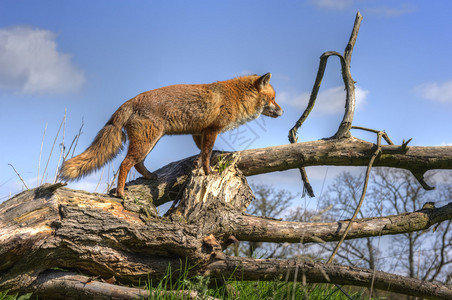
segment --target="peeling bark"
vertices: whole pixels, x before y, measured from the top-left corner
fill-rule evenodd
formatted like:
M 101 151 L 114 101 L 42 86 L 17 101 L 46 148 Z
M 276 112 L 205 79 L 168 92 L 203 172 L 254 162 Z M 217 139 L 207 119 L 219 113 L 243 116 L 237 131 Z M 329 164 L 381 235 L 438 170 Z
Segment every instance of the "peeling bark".
M 237 168 L 246 176 L 268 173 L 276 171 L 282 171 L 302 167 L 327 165 L 342 166 L 367 166 L 376 148 L 375 144 L 352 137 L 351 138 L 338 140 L 330 139 L 283 145 L 271 147 L 240 151 L 232 153 L 214 153 L 212 161 L 218 161 L 219 155 L 223 156 L 223 161 L 237 161 Z M 150 202 L 158 206 L 164 203 L 173 201 L 180 198 L 193 165 L 196 155 L 170 164 L 154 172 L 158 177 L 158 181 L 149 181 L 142 178 L 127 183 L 127 193 L 143 202 Z M 402 146 L 392 145 L 382 145 L 382 152 L 374 162 L 374 166 L 401 168 L 409 170 L 422 176 L 427 170 L 442 169 L 452 169 L 452 146 L 434 147 L 424 147 L 412 146 L 405 150 Z

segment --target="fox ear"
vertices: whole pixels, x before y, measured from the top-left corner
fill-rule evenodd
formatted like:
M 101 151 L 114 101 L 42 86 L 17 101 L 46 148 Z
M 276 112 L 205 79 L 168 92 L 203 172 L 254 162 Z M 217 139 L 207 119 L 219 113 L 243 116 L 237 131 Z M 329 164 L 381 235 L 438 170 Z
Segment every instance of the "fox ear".
M 260 77 L 256 82 L 256 86 L 258 90 L 262 90 L 264 87 L 268 85 L 271 77 L 271 73 L 266 73 L 266 74 Z

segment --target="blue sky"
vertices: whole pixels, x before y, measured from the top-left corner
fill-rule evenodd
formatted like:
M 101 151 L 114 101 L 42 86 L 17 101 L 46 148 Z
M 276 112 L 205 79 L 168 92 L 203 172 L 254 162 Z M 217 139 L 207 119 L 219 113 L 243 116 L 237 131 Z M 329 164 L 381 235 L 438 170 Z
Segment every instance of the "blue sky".
M 144 91 L 179 83 L 207 83 L 247 74 L 273 72 L 272 83 L 277 92 L 277 100 L 286 112 L 280 119 L 262 118 L 223 135 L 217 140 L 216 148 L 223 150 L 240 150 L 288 143 L 287 133 L 304 110 L 317 70 L 320 55 L 329 49 L 343 52 L 351 31 L 356 12 L 360 10 L 364 17 L 352 57 L 352 74 L 357 84 L 358 104 L 353 124 L 386 131 L 395 143 L 401 143 L 402 139 L 413 138 L 412 145 L 452 145 L 452 60 L 449 53 L 452 48 L 451 1 L 374 1 L 370 0 L 264 1 L 2 1 L 0 5 L 0 124 L 3 128 L 0 161 L 0 202 L 23 189 L 23 185 L 9 164 L 13 165 L 30 189 L 42 181 L 53 181 L 59 158 L 59 149 L 64 129 L 64 142 L 67 147 L 78 132 L 83 120 L 84 126 L 75 153 L 79 154 L 86 148 L 109 117 L 123 102 Z M 334 134 L 343 114 L 344 96 L 338 60 L 330 59 L 316 107 L 301 129 L 300 141 L 316 140 Z M 172 161 L 196 154 L 198 150 L 189 136 L 163 137 L 144 163 L 152 171 Z M 296 170 L 249 178 L 253 182 L 269 183 L 296 192 L 302 191 Z M 124 153 L 108 168 L 84 179 L 68 187 L 103 192 L 111 168 L 116 170 Z M 333 168 L 308 168 L 317 195 L 325 178 L 330 179 L 341 169 Z M 43 172 L 66 109 L 66 120 L 55 144 L 45 176 Z M 357 136 L 373 141 L 374 136 L 353 132 Z

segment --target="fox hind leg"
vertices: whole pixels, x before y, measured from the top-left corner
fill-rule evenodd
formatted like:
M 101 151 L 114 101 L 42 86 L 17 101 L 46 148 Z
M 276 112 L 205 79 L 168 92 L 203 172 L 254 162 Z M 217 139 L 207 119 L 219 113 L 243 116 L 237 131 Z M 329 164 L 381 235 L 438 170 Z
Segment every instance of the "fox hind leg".
M 142 161 L 135 165 L 134 166 L 137 171 L 146 179 L 156 179 L 157 176 L 156 175 L 151 173 L 144 165 L 144 158 Z
M 162 135 L 162 131 L 155 127 L 149 122 L 142 121 L 139 125 L 135 124 L 126 128 L 129 139 L 129 145 L 127 154 L 119 169 L 118 181 L 116 191 L 118 197 L 124 198 L 124 191 L 126 179 L 129 172 L 132 167 L 135 166 L 136 170 L 147 179 L 155 179 L 155 175 L 148 171 L 144 165 L 144 160 L 148 154 L 150 152 Z

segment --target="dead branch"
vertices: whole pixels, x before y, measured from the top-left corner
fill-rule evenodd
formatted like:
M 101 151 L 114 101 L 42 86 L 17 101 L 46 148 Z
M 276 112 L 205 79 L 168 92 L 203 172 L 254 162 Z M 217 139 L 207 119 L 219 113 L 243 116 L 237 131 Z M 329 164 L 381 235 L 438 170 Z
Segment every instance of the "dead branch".
M 29 291 L 42 298 L 61 299 L 89 299 L 93 298 L 98 299 L 145 299 L 151 297 L 171 297 L 183 299 L 199 299 L 199 292 L 190 290 L 174 291 L 156 291 L 138 288 L 127 287 L 106 282 L 99 281 L 90 277 L 81 275 L 70 271 L 46 271 L 39 275 L 35 282 L 30 286 Z M 213 297 L 206 297 L 204 299 L 215 300 Z M 114 276 L 111 281 L 115 282 Z
M 327 265 L 317 262 L 302 260 L 270 260 L 235 257 L 227 257 L 227 259 L 214 262 L 208 266 L 206 274 L 215 277 L 241 279 L 246 278 L 249 280 L 269 280 L 286 278 L 291 281 L 295 278 L 311 283 L 330 283 L 332 282 L 343 285 L 351 285 L 369 287 L 371 286 L 372 278 L 374 275 L 374 287 L 383 290 L 395 292 L 430 299 L 452 299 L 452 289 L 444 285 L 388 273 L 366 269 L 332 264 Z
M 247 150 L 231 153 L 214 153 L 213 161 L 218 161 L 218 156 L 223 154 L 223 159 L 227 161 L 237 160 L 237 168 L 246 176 L 261 174 L 292 169 L 301 167 L 328 165 L 341 166 L 367 166 L 376 148 L 375 144 L 352 137 L 348 139 L 334 140 L 330 139 Z M 158 181 L 149 181 L 142 178 L 129 182 L 126 193 L 144 203 L 150 202 L 157 206 L 167 202 L 176 200 L 182 191 L 192 169 L 195 156 L 171 163 L 155 172 L 158 177 Z M 452 146 L 436 147 L 425 147 L 413 146 L 405 148 L 397 145 L 381 145 L 381 153 L 374 162 L 374 166 L 402 168 L 423 174 L 428 170 L 441 169 L 452 169 Z
M 241 156 L 238 162 L 238 167 L 246 176 L 286 170 L 296 168 L 300 166 L 318 166 L 323 165 L 346 166 L 367 166 L 375 150 L 376 145 L 353 137 L 352 138 L 339 140 L 330 139 L 308 142 L 241 151 L 236 153 Z M 400 146 L 394 145 L 382 145 L 382 150 L 381 154 L 375 161 L 374 166 L 379 166 L 401 168 L 413 171 L 418 169 L 423 175 L 426 171 L 436 169 L 452 169 L 452 146 L 436 147 L 431 147 L 411 146 L 405 151 Z
M 234 235 L 238 240 L 246 241 L 304 243 L 314 243 L 336 241 L 340 240 L 350 220 L 325 223 L 297 222 L 282 221 L 259 217 L 246 215 L 241 215 L 233 222 L 237 223 Z M 444 221 L 452 219 L 452 202 L 439 208 L 429 208 L 410 213 L 380 217 L 358 219 L 354 221 L 348 234 L 346 239 L 353 239 L 384 235 L 390 235 L 425 230 Z

